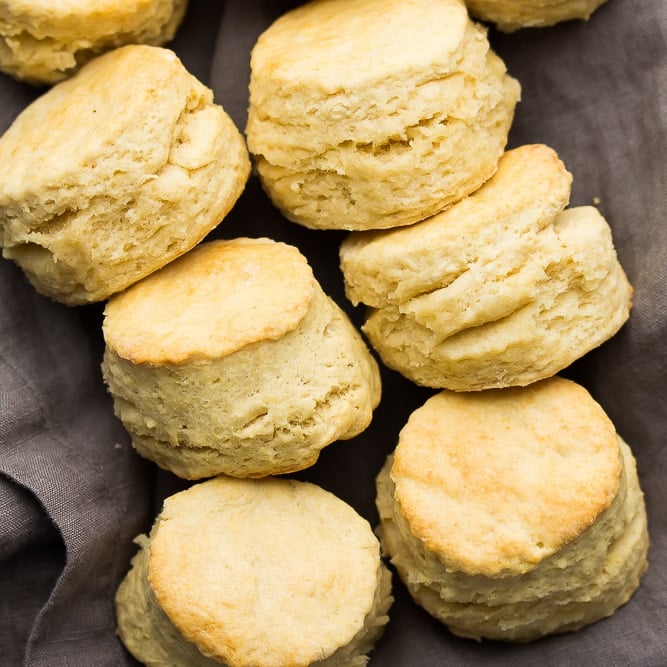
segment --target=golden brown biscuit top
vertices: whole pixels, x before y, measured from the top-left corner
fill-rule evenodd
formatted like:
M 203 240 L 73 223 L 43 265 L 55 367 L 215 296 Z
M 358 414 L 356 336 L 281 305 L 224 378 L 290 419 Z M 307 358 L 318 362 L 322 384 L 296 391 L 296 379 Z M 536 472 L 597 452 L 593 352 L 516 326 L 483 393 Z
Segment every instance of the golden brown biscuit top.
M 583 387 L 567 380 L 556 377 L 525 387 L 470 393 L 440 392 L 412 414 L 400 435 L 391 472 L 396 488 L 396 500 L 414 535 L 448 567 L 473 575 L 504 576 L 526 572 L 586 530 L 612 502 L 619 488 L 622 469 L 617 435 L 611 421 Z
M 251 66 L 257 79 L 269 78 L 290 87 L 306 81 L 315 88 L 332 92 L 358 86 L 362 82 L 381 80 L 405 74 L 412 78 L 422 71 L 430 79 L 438 66 L 447 63 L 462 41 L 468 18 L 464 4 L 458 0 L 315 0 L 284 14 L 261 35 L 253 50 Z
M 89 40 L 90 44 L 100 37 L 145 28 L 148 21 L 165 22 L 185 0 L 2 0 L 0 7 L 4 19 L 8 25 L 14 28 L 23 28 L 36 37 L 52 37 L 63 39 Z
M 53 16 L 64 17 L 99 14 L 103 16 L 109 13 L 121 14 L 127 12 L 135 12 L 146 6 L 154 4 L 156 0 L 22 0 L 3 0 L 2 5 L 6 7 L 12 15 L 39 15 L 43 13 Z
M 362 627 L 373 603 L 379 565 L 379 545 L 368 523 L 343 501 L 313 484 L 281 479 L 248 480 L 217 477 L 168 498 L 151 537 L 149 580 L 159 604 L 184 637 L 197 645 L 202 652 L 229 665 L 305 666 L 322 659 L 348 643 Z
M 251 343 L 278 339 L 298 326 L 309 308 L 316 282 L 306 258 L 295 247 L 265 239 L 241 239 L 207 242 L 119 294 L 111 298 L 106 307 L 103 329 L 106 343 L 117 355 L 136 363 L 181 363 L 189 359 L 223 357 Z
M 168 161 L 172 131 L 194 87 L 199 98 L 206 92 L 212 103 L 212 94 L 189 74 L 175 54 L 170 50 L 152 46 L 132 45 L 114 50 L 90 62 L 75 76 L 55 86 L 24 109 L 0 140 L 0 197 L 3 191 L 16 196 L 27 188 L 37 191 L 39 187 L 57 188 L 68 175 L 80 175 L 73 181 L 83 184 L 87 173 L 95 173 L 99 176 L 90 183 L 91 193 L 97 187 L 102 197 L 105 179 L 121 172 L 149 171 L 152 164 L 156 168 Z

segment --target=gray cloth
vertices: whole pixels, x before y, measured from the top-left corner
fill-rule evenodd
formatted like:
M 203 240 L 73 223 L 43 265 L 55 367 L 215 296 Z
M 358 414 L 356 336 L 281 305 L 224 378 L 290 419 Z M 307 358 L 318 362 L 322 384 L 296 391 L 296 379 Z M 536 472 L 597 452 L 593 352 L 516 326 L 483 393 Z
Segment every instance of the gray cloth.
M 517 646 L 457 639 L 413 603 L 397 579 L 390 624 L 371 657 L 375 667 L 416 667 L 442 665 L 667 666 L 667 477 L 666 472 L 667 230 L 664 213 L 667 209 L 667 6 L 663 0 L 610 0 L 587 21 L 505 35 L 490 31 L 492 43 L 524 88 L 511 136 L 511 145 L 540 142 L 554 146 L 574 175 L 573 204 L 585 204 L 599 198 L 599 206 L 612 228 L 619 255 L 636 290 L 630 322 L 615 337 L 564 372 L 586 386 L 604 407 L 636 454 L 648 509 L 651 538 L 650 567 L 633 599 L 612 617 L 576 632 Z M 186 484 L 136 457 L 115 417 L 101 378 L 101 305 L 69 309 L 38 296 L 11 262 L 0 260 L 0 665 L 60 666 L 135 665 L 114 635 L 113 592 L 129 566 L 135 535 L 148 529 L 164 498 Z M 191 0 L 188 15 L 173 45 L 189 69 L 214 88 L 217 97 L 242 128 L 245 123 L 249 50 L 260 31 L 291 3 L 268 0 L 218 1 Z M 385 369 L 383 399 L 369 430 L 354 441 L 327 447 L 317 465 L 296 477 L 312 480 L 344 498 L 375 523 L 374 478 L 409 413 L 431 394 Z M 265 235 L 298 245 L 309 258 L 323 287 L 359 322 L 361 313 L 345 302 L 336 258 L 340 233 L 308 231 L 279 217 L 253 179 L 232 214 L 212 236 Z M 40 92 L 0 76 L 0 131 Z

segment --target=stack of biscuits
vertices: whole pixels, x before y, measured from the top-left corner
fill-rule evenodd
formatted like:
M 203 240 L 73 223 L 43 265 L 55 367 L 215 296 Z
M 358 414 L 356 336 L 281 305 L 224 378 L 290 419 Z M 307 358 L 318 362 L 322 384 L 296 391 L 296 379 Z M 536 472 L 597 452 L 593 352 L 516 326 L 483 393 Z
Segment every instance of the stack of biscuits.
M 553 149 L 540 144 L 506 148 L 520 89 L 461 0 L 313 0 L 284 14 L 260 36 L 252 52 L 246 141 L 210 91 L 162 43 L 174 35 L 187 2 L 150 2 L 108 15 L 106 2 L 94 12 L 16 6 L 0 24 L 0 68 L 29 82 L 57 84 L 22 112 L 0 141 L 0 245 L 41 294 L 71 306 L 105 301 L 103 377 L 137 453 L 184 480 L 200 481 L 166 500 L 116 596 L 119 635 L 131 654 L 145 664 L 256 666 L 363 666 L 388 620 L 392 577 L 380 554 L 385 553 L 416 602 L 460 636 L 523 642 L 574 629 L 610 615 L 634 593 L 645 569 L 648 544 L 645 507 L 632 452 L 586 389 L 555 375 L 614 335 L 629 318 L 633 290 L 617 258 L 608 224 L 594 206 L 568 207 L 572 176 Z M 382 396 L 378 363 L 344 310 L 325 293 L 300 249 L 270 238 L 205 239 L 231 211 L 250 177 L 251 156 L 267 196 L 288 220 L 313 229 L 350 231 L 339 249 L 345 292 L 351 304 L 367 306 L 363 331 L 384 364 L 436 393 L 410 416 L 377 479 L 378 539 L 365 519 L 342 500 L 313 484 L 277 477 L 313 466 L 323 448 L 364 432 Z M 598 1 L 527 9 L 519 2 L 468 2 L 471 12 L 508 30 L 591 14 Z M 87 40 L 76 31 L 99 19 Z
M 379 367 L 345 312 L 321 289 L 306 258 L 295 247 L 266 238 L 203 239 L 222 222 L 243 191 L 250 173 L 250 159 L 243 137 L 209 90 L 190 74 L 171 50 L 146 44 L 122 46 L 92 60 L 26 108 L 0 140 L 0 238 L 4 256 L 16 262 L 39 293 L 70 306 L 106 301 L 102 331 L 105 343 L 102 371 L 116 411 L 138 453 L 185 480 L 211 478 L 168 499 L 149 537 L 136 538 L 142 548 L 117 595 L 119 633 L 128 650 L 144 664 L 209 665 L 362 665 L 386 623 L 391 602 L 391 577 L 380 557 L 380 545 L 369 524 L 351 506 L 315 485 L 274 478 L 312 466 L 325 446 L 356 436 L 368 427 L 381 393 Z
M 629 317 L 633 290 L 616 255 L 608 223 L 592 205 L 568 208 L 572 177 L 554 150 L 538 143 L 505 150 L 520 87 L 490 48 L 483 29 L 471 21 L 461 1 L 315 0 L 283 16 L 261 35 L 252 53 L 247 141 L 266 192 L 288 219 L 311 228 L 350 230 L 340 249 L 340 264 L 349 301 L 366 306 L 363 330 L 384 364 L 416 383 L 440 391 L 411 416 L 376 483 L 382 545 L 414 599 L 459 636 L 526 642 L 551 633 L 572 630 L 611 614 L 632 595 L 645 568 L 648 541 L 644 505 L 631 452 L 600 407 L 581 386 L 553 376 L 616 334 Z M 470 3 L 472 9 L 507 30 L 586 16 L 600 3 L 559 3 L 512 14 L 512 3 Z

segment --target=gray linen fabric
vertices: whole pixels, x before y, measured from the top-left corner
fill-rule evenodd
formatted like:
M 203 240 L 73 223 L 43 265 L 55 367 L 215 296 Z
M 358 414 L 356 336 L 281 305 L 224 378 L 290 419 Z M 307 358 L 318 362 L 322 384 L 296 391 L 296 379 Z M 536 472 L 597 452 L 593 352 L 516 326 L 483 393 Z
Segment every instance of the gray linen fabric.
M 541 141 L 555 147 L 574 175 L 573 204 L 592 203 L 595 198 L 613 230 L 618 253 L 636 290 L 631 320 L 616 337 L 573 365 L 564 374 L 584 384 L 607 411 L 635 452 L 648 509 L 651 538 L 650 566 L 636 595 L 612 617 L 574 633 L 517 646 L 457 639 L 414 604 L 396 578 L 390 625 L 370 658 L 375 667 L 430 667 L 441 665 L 663 666 L 667 664 L 667 475 L 665 460 L 667 437 L 667 222 L 667 4 L 662 0 L 609 0 L 590 20 L 506 35 L 490 32 L 491 41 L 524 88 L 510 139 L 511 146 Z M 135 664 L 115 636 L 112 597 L 134 551 L 133 536 L 148 529 L 165 496 L 184 487 L 185 483 L 137 458 L 115 418 L 99 372 L 101 353 L 101 305 L 70 309 L 38 296 L 13 264 L 0 259 L 0 664 L 10 666 L 114 666 Z M 241 129 L 245 123 L 249 50 L 260 31 L 294 2 L 270 0 L 191 1 L 187 17 L 172 46 L 191 71 L 210 85 Z M 295 476 L 314 481 L 342 497 L 375 523 L 374 478 L 410 412 L 432 394 L 383 369 L 384 396 L 370 429 L 353 441 L 327 447 L 317 465 Z M 253 178 L 231 215 L 211 236 L 265 235 L 297 245 L 308 257 L 325 289 L 359 322 L 362 314 L 345 302 L 337 259 L 340 233 L 308 231 L 279 217 Z M 39 91 L 0 76 L 0 132 Z

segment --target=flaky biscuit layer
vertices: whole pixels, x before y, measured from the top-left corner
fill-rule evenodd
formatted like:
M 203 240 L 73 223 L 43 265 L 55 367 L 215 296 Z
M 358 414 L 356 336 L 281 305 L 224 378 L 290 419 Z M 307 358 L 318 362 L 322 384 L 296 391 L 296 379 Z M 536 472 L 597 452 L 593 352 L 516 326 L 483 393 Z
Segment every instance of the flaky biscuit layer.
M 278 20 L 258 40 L 251 59 L 250 104 L 246 133 L 264 188 L 286 217 L 309 227 L 324 229 L 361 229 L 394 227 L 423 219 L 473 191 L 492 175 L 503 149 L 520 91 L 519 84 L 507 74 L 504 64 L 490 49 L 484 30 L 468 20 L 465 8 L 458 0 L 391 2 L 377 0 L 339 3 L 324 0 L 299 7 Z
M 302 255 L 289 246 L 264 239 L 237 239 L 200 245 L 189 258 L 166 268 L 165 274 L 155 274 L 136 286 L 127 302 L 122 294 L 109 303 L 104 329 L 107 345 L 102 369 L 118 415 L 131 435 L 134 446 L 141 454 L 182 477 L 194 479 L 219 474 L 256 477 L 304 469 L 316 461 L 322 448 L 337 440 L 353 438 L 368 426 L 381 394 L 379 368 L 346 314 L 323 292 Z M 162 317 L 173 310 L 182 313 L 174 320 Z M 169 336 L 160 337 L 162 324 L 169 330 Z
M 250 171 L 250 162 L 243 138 L 223 108 L 213 102 L 213 93 L 188 72 L 172 51 L 152 46 L 127 46 L 96 58 L 72 78 L 55 86 L 25 109 L 0 139 L 0 241 L 4 255 L 19 264 L 39 292 L 70 305 L 99 301 L 141 279 L 193 247 L 224 218 L 242 192 Z
M 628 319 L 633 291 L 616 254 L 608 223 L 594 207 L 584 206 L 567 209 L 572 177 L 554 151 L 545 145 L 527 145 L 505 152 L 495 175 L 470 196 L 428 219 L 405 228 L 351 233 L 339 248 L 347 295 L 354 304 L 362 302 L 370 306 L 363 329 L 384 363 L 420 385 L 464 391 L 523 385 L 551 376 L 614 335 Z
M 415 600 L 459 636 L 526 642 L 549 633 L 573 630 L 611 614 L 633 594 L 646 567 L 648 540 L 644 503 L 631 450 L 612 430 L 600 409 L 584 391 L 572 383 L 556 378 L 529 388 L 485 392 L 481 396 L 465 395 L 442 396 L 444 403 L 432 402 L 417 411 L 402 433 L 395 455 L 389 458 L 377 480 L 382 544 Z M 511 413 L 510 403 L 517 403 L 517 412 Z
M 106 51 L 129 44 L 145 44 L 159 46 L 172 39 L 185 14 L 188 0 L 97 0 L 93 2 L 81 2 L 70 0 L 0 0 L 0 69 L 16 78 L 36 84 L 53 84 L 71 75 L 86 62 Z

